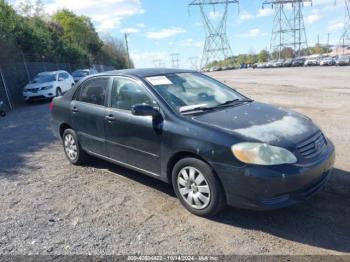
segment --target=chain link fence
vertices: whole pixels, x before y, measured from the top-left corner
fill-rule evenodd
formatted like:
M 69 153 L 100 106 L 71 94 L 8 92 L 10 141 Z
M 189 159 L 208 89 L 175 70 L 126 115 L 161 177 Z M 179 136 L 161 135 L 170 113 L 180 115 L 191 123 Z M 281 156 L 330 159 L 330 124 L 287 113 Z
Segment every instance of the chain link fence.
M 17 107 L 24 105 L 24 100 L 22 94 L 23 89 L 26 84 L 34 78 L 38 73 L 43 72 L 49 71 L 64 70 L 70 73 L 75 70 L 78 69 L 95 68 L 99 72 L 114 70 L 114 67 L 110 66 L 102 65 L 94 65 L 90 66 L 78 65 L 73 65 L 69 63 L 48 62 L 44 61 L 38 62 L 27 62 L 24 58 L 23 61 L 18 62 L 4 63 L 0 63 L 0 101 L 4 102 L 8 110 L 11 110 Z

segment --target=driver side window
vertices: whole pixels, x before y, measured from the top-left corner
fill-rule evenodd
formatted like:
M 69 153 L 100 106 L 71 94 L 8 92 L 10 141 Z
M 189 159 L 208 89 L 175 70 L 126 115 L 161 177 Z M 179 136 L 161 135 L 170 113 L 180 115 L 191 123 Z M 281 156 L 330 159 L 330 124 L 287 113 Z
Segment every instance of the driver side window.
M 143 87 L 134 81 L 126 78 L 115 78 L 113 82 L 111 100 L 111 105 L 113 108 L 131 111 L 133 105 L 140 104 L 155 106 L 157 105 L 155 101 L 147 94 Z

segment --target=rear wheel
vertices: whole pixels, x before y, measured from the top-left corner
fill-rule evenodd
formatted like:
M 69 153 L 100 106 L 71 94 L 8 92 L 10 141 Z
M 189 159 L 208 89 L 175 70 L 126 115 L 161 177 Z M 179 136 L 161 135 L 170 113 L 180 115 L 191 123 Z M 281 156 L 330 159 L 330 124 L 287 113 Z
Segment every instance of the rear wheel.
M 74 130 L 70 129 L 66 129 L 63 134 L 62 141 L 63 141 L 63 145 L 66 156 L 71 163 L 75 165 L 80 165 L 84 163 L 86 161 L 87 157 L 86 153 L 82 150 L 81 146 L 78 140 L 78 138 Z
M 209 217 L 216 215 L 219 212 L 225 207 L 225 198 L 222 187 L 219 181 L 210 166 L 201 160 L 194 158 L 184 158 L 175 165 L 172 172 L 172 182 L 174 190 L 181 203 L 192 213 L 200 216 Z

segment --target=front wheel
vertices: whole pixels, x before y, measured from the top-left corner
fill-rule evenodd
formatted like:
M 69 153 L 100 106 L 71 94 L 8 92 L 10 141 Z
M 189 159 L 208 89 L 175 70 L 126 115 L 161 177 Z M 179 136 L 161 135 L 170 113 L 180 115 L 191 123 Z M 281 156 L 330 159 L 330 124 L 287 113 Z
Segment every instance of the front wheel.
M 87 156 L 85 152 L 82 149 L 77 136 L 74 130 L 70 129 L 66 129 L 63 134 L 62 141 L 63 139 L 63 145 L 66 156 L 71 163 L 75 165 L 79 165 L 83 164 L 86 160 Z
M 5 117 L 6 116 L 6 112 L 4 111 L 0 111 L 0 115 L 1 117 Z
M 174 167 L 172 173 L 172 182 L 175 193 L 184 207 L 192 213 L 199 216 L 210 217 L 215 215 L 225 207 L 225 199 L 224 192 L 220 183 L 220 182 L 209 165 L 199 159 L 193 158 L 183 158 Z
M 60 88 L 58 87 L 56 91 L 56 97 L 58 97 L 62 96 L 62 92 Z

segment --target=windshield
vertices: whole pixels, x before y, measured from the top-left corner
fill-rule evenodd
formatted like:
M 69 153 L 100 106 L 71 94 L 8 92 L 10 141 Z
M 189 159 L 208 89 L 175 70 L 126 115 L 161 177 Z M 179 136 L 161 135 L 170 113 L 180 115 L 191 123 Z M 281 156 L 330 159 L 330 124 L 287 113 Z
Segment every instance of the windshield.
M 39 74 L 34 78 L 32 82 L 35 83 L 41 83 L 52 82 L 56 81 L 56 73 L 42 73 L 40 74 Z
M 147 77 L 146 80 L 153 85 L 155 89 L 166 101 L 170 105 L 179 112 L 189 111 L 198 108 L 213 108 L 227 103 L 246 100 L 246 97 L 243 96 L 229 87 L 211 78 L 199 73 L 177 73 L 173 74 L 169 74 L 153 77 Z
M 89 72 L 87 71 L 81 70 L 79 70 L 72 73 L 73 78 L 74 77 L 84 77 L 89 75 Z

